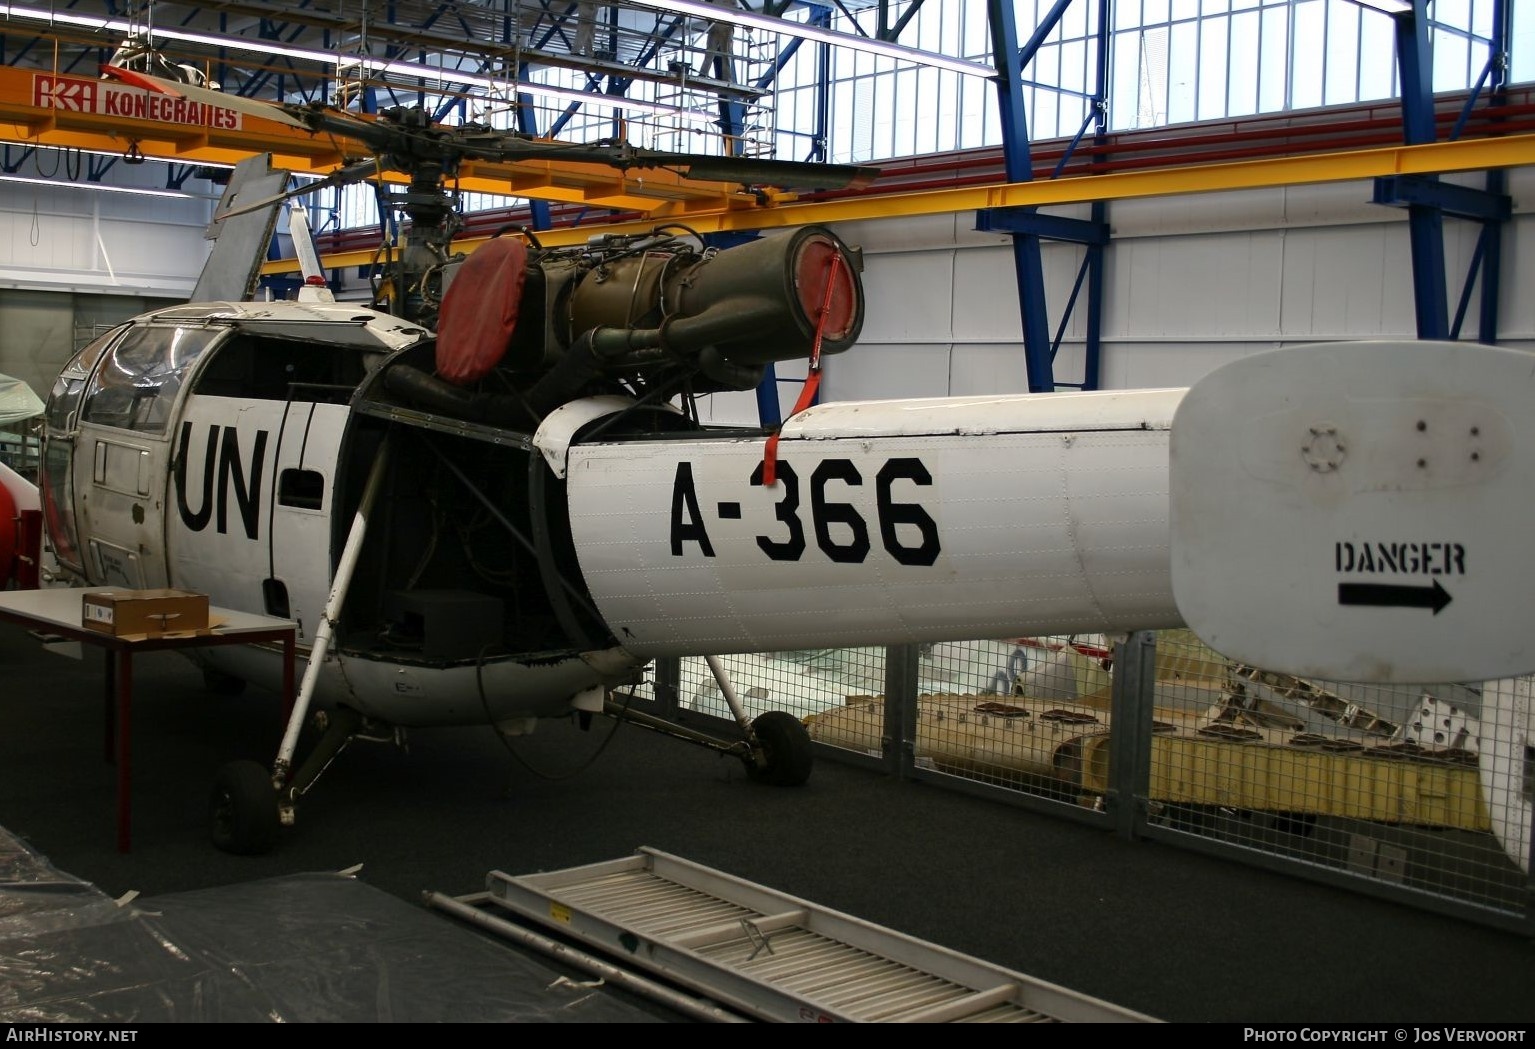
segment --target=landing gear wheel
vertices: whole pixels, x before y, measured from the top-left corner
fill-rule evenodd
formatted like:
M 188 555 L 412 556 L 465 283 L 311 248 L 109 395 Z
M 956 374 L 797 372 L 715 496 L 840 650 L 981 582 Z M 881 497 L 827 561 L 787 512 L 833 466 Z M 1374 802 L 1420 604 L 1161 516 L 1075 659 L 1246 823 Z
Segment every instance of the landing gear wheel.
M 748 763 L 748 774 L 753 780 L 777 786 L 799 786 L 807 780 L 811 772 L 813 761 L 812 743 L 808 731 L 802 721 L 790 714 L 780 711 L 771 711 L 758 716 L 752 723 L 752 729 L 763 755 L 761 763 Z
M 224 851 L 240 855 L 256 855 L 270 851 L 276 845 L 280 831 L 278 799 L 269 771 L 255 761 L 236 761 L 224 765 L 217 774 L 210 800 L 211 833 L 214 845 Z
M 215 695 L 232 697 L 241 695 L 245 691 L 246 683 L 244 679 L 210 667 L 205 667 L 203 671 L 204 687 L 208 692 Z

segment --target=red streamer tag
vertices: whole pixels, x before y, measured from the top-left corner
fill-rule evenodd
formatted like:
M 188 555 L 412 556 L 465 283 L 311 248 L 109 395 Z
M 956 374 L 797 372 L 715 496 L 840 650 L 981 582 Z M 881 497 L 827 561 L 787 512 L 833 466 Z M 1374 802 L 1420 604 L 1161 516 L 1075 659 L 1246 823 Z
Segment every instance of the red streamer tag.
M 842 258 L 840 252 L 834 252 L 828 262 L 828 270 L 823 302 L 817 313 L 816 331 L 809 362 L 809 369 L 799 397 L 788 417 L 792 418 L 814 403 L 821 376 L 821 348 L 824 331 L 830 311 L 831 302 Z M 762 485 L 771 488 L 776 482 L 776 458 L 780 433 L 776 432 L 768 437 L 764 450 Z

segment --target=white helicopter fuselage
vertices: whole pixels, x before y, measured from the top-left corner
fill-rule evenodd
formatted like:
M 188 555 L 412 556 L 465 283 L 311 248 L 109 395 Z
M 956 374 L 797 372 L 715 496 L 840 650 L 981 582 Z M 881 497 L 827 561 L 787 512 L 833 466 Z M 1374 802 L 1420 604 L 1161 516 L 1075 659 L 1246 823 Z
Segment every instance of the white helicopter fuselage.
M 191 437 L 175 454 L 188 460 L 185 471 L 166 470 L 165 585 L 207 594 L 215 606 L 255 611 L 253 582 L 272 578 L 284 582 L 291 616 L 299 625 L 300 651 L 306 655 L 333 585 L 334 482 L 350 412 L 345 405 L 285 403 L 195 396 L 188 399 L 180 429 Z M 411 727 L 492 722 L 507 732 L 530 730 L 533 718 L 563 715 L 575 701 L 600 710 L 600 685 L 618 676 L 632 676 L 647 660 L 627 659 L 617 653 L 525 662 L 502 660 L 466 665 L 412 665 L 364 656 L 356 650 L 338 649 L 321 667 L 316 700 L 322 704 L 344 703 L 383 723 Z M 253 649 L 210 652 L 226 672 L 247 680 L 278 681 L 270 652 Z M 296 473 L 317 474 L 328 497 L 299 500 L 282 496 L 279 479 Z
M 591 427 L 633 405 L 617 395 L 574 400 L 551 413 L 529 440 L 528 459 L 562 488 L 539 526 L 573 548 L 573 590 L 603 628 L 562 646 L 501 644 L 492 653 L 460 649 L 441 659 L 399 658 L 365 643 L 337 643 L 318 671 L 316 703 L 340 703 L 394 726 L 494 723 L 506 731 L 526 730 L 538 718 L 600 708 L 607 687 L 635 679 L 653 657 L 1107 631 L 1175 625 L 1167 539 L 1168 428 L 1182 390 L 877 402 L 815 407 L 790 419 L 780 432 L 773 487 L 762 484 L 766 437 L 738 431 L 585 439 Z M 69 488 L 52 492 L 63 557 L 89 585 L 184 588 L 207 594 L 213 606 L 285 616 L 299 623 L 302 652 L 318 631 L 356 499 L 347 497 L 372 456 L 351 449 L 370 420 L 348 388 L 295 400 L 293 374 L 263 380 L 276 352 L 362 354 L 359 375 L 427 336 L 421 329 L 349 304 L 251 303 L 179 308 L 143 317 L 74 363 L 73 396 L 55 394 L 50 462 L 69 471 Z M 274 684 L 280 669 L 274 652 L 220 647 L 200 657 L 228 675 Z M 402 481 L 382 530 L 439 498 Z M 408 591 L 400 560 L 428 556 L 450 526 L 434 519 L 428 540 L 401 543 L 389 556 Z

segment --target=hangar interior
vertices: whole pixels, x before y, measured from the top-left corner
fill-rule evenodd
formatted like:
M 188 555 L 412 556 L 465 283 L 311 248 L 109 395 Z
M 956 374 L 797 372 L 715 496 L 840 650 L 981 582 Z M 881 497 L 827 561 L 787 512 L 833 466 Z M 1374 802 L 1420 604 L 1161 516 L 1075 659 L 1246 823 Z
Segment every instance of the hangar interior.
M 338 302 L 390 302 L 385 273 L 447 187 L 455 215 L 450 249 L 470 255 L 512 228 L 553 250 L 669 226 L 714 250 L 819 224 L 856 250 L 866 310 L 855 345 L 811 367 L 807 354 L 767 362 L 759 382 L 699 399 L 706 425 L 777 428 L 795 413 L 813 372 L 818 403 L 1190 387 L 1225 364 L 1271 350 L 1354 340 L 1453 341 L 1535 352 L 1535 296 L 1521 293 L 1535 267 L 1535 12 L 1511 0 L 844 0 L 831 3 L 661 0 L 616 4 L 515 0 L 79 3 L 8 7 L 0 27 L 0 369 L 45 397 L 72 356 L 131 316 L 191 297 L 210 251 L 206 230 L 235 163 L 266 152 L 290 177 L 309 229 L 280 215 L 260 270 L 263 299 L 297 295 L 300 251 L 311 239 Z M 807 726 L 817 758 L 1243 864 L 1521 936 L 1531 931 L 1532 784 L 1530 678 L 1380 685 L 1282 673 L 1221 655 L 1184 629 L 1075 632 L 1065 624 L 1030 637 L 718 654 L 748 715 L 786 709 Z M 393 171 L 336 133 L 275 124 L 237 106 L 175 105 L 100 70 L 123 67 L 240 99 L 515 136 L 519 148 L 494 157 L 385 146 Z M 624 700 L 666 722 L 699 727 L 735 721 L 720 680 L 703 657 L 661 655 Z M 760 176 L 683 177 L 642 151 L 763 163 Z M 776 185 L 773 164 L 868 169 L 852 186 Z M 13 425 L 18 470 L 43 427 L 41 414 Z M 548 140 L 594 147 L 573 161 L 537 147 Z

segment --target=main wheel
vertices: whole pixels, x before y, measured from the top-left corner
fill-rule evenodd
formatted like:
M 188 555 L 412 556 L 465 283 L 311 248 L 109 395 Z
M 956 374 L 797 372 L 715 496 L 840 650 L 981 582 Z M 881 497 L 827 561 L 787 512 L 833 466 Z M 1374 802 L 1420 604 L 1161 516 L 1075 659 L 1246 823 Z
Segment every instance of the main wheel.
M 268 852 L 276 845 L 280 831 L 278 799 L 269 771 L 255 761 L 236 761 L 224 765 L 217 774 L 210 800 L 211 833 L 214 845 L 224 851 L 241 855 L 254 855 Z
M 748 773 L 754 780 L 778 786 L 799 786 L 809 778 L 813 762 L 812 743 L 807 729 L 801 720 L 786 712 L 771 711 L 758 716 L 752 723 L 752 729 L 763 755 L 761 763 L 748 765 Z

